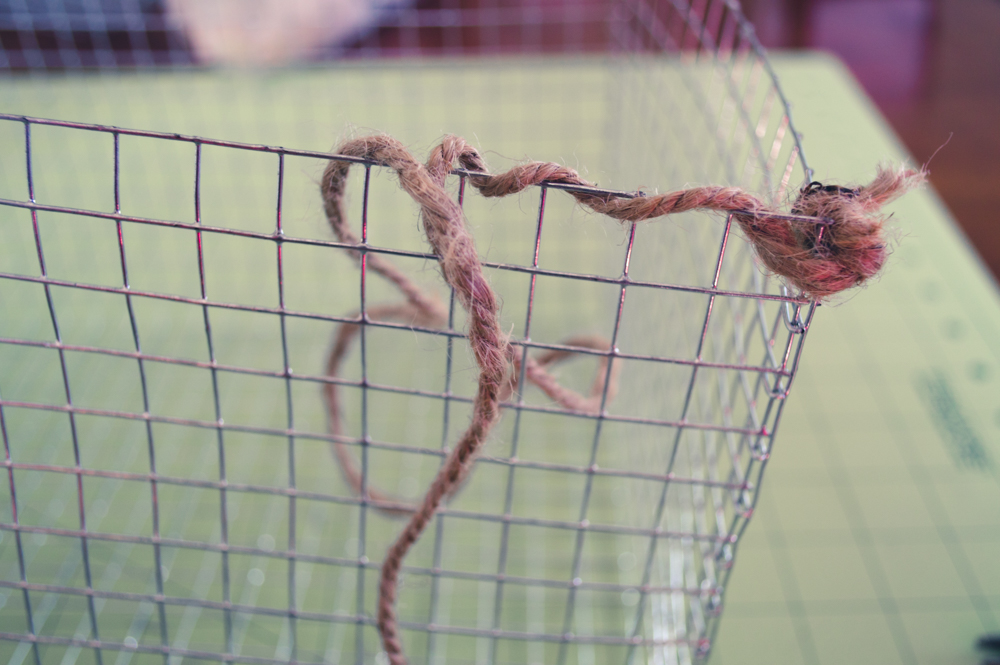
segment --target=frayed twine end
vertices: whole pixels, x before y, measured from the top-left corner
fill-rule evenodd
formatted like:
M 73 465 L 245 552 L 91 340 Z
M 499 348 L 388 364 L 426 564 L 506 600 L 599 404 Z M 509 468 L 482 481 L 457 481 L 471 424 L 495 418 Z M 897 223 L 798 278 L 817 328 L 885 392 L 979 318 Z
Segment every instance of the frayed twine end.
M 838 293 L 862 284 L 880 272 L 890 251 L 884 227 L 887 217 L 880 212 L 883 206 L 926 182 L 927 171 L 880 166 L 873 181 L 865 186 L 849 188 L 811 183 L 801 189 L 791 208 L 792 214 L 825 219 L 826 223 L 808 224 L 770 216 L 767 210 L 756 211 L 752 214 L 737 213 L 736 217 L 744 233 L 753 244 L 761 260 L 769 270 L 784 278 L 807 297 L 817 300 L 825 300 Z

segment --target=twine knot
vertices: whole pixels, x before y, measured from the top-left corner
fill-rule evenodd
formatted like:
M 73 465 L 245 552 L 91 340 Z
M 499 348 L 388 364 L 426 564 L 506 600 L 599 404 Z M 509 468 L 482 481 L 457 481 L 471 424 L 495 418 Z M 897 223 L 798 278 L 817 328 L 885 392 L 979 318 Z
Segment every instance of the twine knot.
M 821 301 L 848 289 L 862 284 L 880 272 L 889 254 L 889 248 L 884 229 L 885 216 L 879 212 L 884 205 L 926 181 L 926 172 L 907 169 L 879 168 L 875 178 L 869 185 L 853 188 L 811 182 L 801 189 L 791 208 L 792 214 L 816 218 L 818 223 L 793 223 L 759 213 L 753 222 L 738 212 L 736 218 L 761 260 L 768 269 L 784 278 L 808 297 Z

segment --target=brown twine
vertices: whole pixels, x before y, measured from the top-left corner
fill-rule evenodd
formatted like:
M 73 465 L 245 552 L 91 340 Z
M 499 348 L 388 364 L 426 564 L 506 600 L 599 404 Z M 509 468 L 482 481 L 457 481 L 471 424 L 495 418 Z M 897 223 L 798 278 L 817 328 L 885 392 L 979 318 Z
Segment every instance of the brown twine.
M 587 397 L 561 385 L 546 369 L 579 353 L 570 349 L 550 349 L 536 357 L 528 357 L 525 372 L 528 381 L 540 388 L 553 402 L 571 411 L 593 414 L 599 413 L 601 400 L 612 401 L 616 395 L 621 362 L 614 362 L 608 374 L 608 356 L 600 355 L 596 374 Z M 367 497 L 374 509 L 390 517 L 410 516 L 417 508 L 383 491 L 369 483 L 363 488 L 362 477 L 346 445 L 338 439 L 332 443 L 333 453 L 345 479 L 356 495 Z M 368 320 L 379 322 L 395 321 L 413 326 L 432 327 L 443 327 L 446 322 L 408 302 L 395 304 L 374 306 L 367 309 Z M 326 377 L 336 377 L 360 328 L 359 323 L 342 323 L 335 331 L 326 366 Z M 330 433 L 337 437 L 343 437 L 343 423 L 338 386 L 331 381 L 322 385 Z M 562 340 L 561 346 L 610 352 L 610 343 L 600 336 L 579 336 Z M 514 352 L 511 356 L 513 368 L 497 399 L 502 403 L 509 400 L 519 387 L 521 354 Z M 448 492 L 452 496 L 460 487 L 456 486 Z M 605 381 L 608 387 L 605 399 Z
M 501 404 L 516 391 L 522 355 L 525 359 L 524 375 L 555 402 L 573 411 L 596 413 L 600 409 L 607 379 L 607 399 L 614 396 L 618 368 L 608 341 L 593 337 L 576 337 L 566 341 L 568 347 L 606 351 L 588 398 L 558 384 L 545 368 L 574 354 L 572 350 L 552 350 L 535 358 L 516 352 L 499 326 L 499 301 L 483 274 L 473 239 L 466 227 L 462 210 L 444 188 L 444 180 L 457 163 L 470 172 L 469 181 L 486 197 L 504 196 L 544 183 L 592 186 L 571 169 L 549 162 L 528 162 L 496 175 L 490 175 L 480 155 L 460 137 L 449 136 L 433 150 L 425 166 L 416 161 L 401 143 L 386 135 L 349 140 L 338 149 L 339 154 L 373 161 L 395 169 L 402 187 L 420 205 L 424 232 L 440 263 L 443 276 L 468 314 L 468 340 L 480 372 L 470 425 L 453 448 L 417 507 L 399 503 L 375 488 L 367 487 L 365 499 L 389 514 L 409 515 L 409 520 L 384 559 L 379 586 L 378 627 L 391 665 L 406 665 L 395 610 L 399 573 L 403 560 L 441 504 L 461 486 L 479 450 L 499 416 Z M 749 193 L 734 187 L 701 187 L 665 194 L 627 199 L 571 189 L 570 194 L 592 210 L 622 221 L 634 222 L 696 209 L 730 212 L 766 267 L 799 289 L 806 297 L 821 300 L 864 282 L 879 272 L 888 254 L 879 208 L 925 180 L 924 171 L 880 168 L 873 182 L 854 190 L 811 183 L 801 190 L 791 208 L 791 214 L 818 219 L 803 223 L 769 207 Z M 361 325 L 373 321 L 395 321 L 428 327 L 442 327 L 448 317 L 442 303 L 419 288 L 384 257 L 350 249 L 355 258 L 396 285 L 407 302 L 370 308 L 353 323 L 342 324 L 336 332 L 326 368 L 328 376 L 335 377 Z M 323 175 L 321 186 L 327 217 L 340 242 L 362 246 L 348 226 L 343 204 L 344 189 L 350 162 L 331 160 Z M 334 443 L 336 458 L 353 490 L 362 494 L 362 480 L 344 444 Z M 336 383 L 326 382 L 324 392 L 332 434 L 343 434 Z
M 571 349 L 548 350 L 536 358 L 528 356 L 525 371 L 527 380 L 538 387 L 555 403 L 571 411 L 596 414 L 599 410 L 606 380 L 608 385 L 606 400 L 610 402 L 616 394 L 620 362 L 613 362 L 608 373 L 608 356 L 601 355 L 589 396 L 585 397 L 559 384 L 545 368 L 576 355 Z M 446 308 L 433 296 L 426 293 L 386 258 L 377 254 L 368 254 L 366 260 L 366 267 L 392 282 L 408 300 L 404 303 L 374 306 L 367 309 L 366 320 L 380 322 L 392 321 L 429 328 L 444 328 L 448 319 Z M 362 490 L 362 474 L 357 468 L 346 445 L 336 439 L 332 445 L 335 457 L 347 482 L 357 495 L 366 495 L 374 509 L 389 516 L 409 516 L 418 509 L 370 484 Z M 343 207 L 343 187 L 348 170 L 333 167 L 340 162 L 332 162 L 324 175 L 322 186 L 326 215 L 339 241 L 359 246 L 361 242 L 349 227 Z M 360 328 L 360 323 L 343 323 L 336 328 L 326 365 L 326 376 L 336 377 Z M 343 437 L 343 424 L 338 385 L 327 381 L 323 386 L 330 433 L 337 437 Z M 505 350 L 514 370 L 502 386 L 497 399 L 501 402 L 508 400 L 519 388 L 521 353 Z M 597 351 L 610 351 L 610 342 L 598 336 L 579 336 L 563 340 L 559 345 Z M 361 251 L 348 250 L 357 261 L 361 261 Z M 449 489 L 448 496 L 452 495 L 460 488 L 460 484 Z M 360 319 L 360 312 L 352 316 Z
M 871 184 L 854 189 L 827 187 L 814 183 L 802 189 L 791 207 L 792 214 L 824 220 L 823 224 L 795 222 L 742 189 L 716 186 L 698 187 L 665 194 L 628 199 L 570 189 L 570 194 L 590 209 L 622 221 L 633 222 L 699 209 L 731 213 L 766 267 L 799 289 L 808 298 L 821 300 L 863 283 L 880 271 L 889 252 L 883 229 L 885 218 L 877 212 L 884 205 L 926 181 L 926 172 L 903 168 L 895 169 L 880 167 Z M 471 175 L 470 180 L 484 196 L 504 196 L 544 182 L 591 186 L 572 169 L 554 163 L 529 162 L 498 175 Z M 471 147 L 462 157 L 462 166 L 471 171 L 486 171 L 485 163 Z

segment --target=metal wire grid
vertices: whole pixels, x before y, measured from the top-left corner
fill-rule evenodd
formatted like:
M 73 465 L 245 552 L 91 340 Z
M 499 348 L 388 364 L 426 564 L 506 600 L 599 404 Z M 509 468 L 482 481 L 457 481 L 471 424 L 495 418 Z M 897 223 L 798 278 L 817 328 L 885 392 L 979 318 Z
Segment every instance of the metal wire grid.
M 65 382 L 66 404 L 42 404 L 11 401 L 1 401 L 2 409 L 36 409 L 65 413 L 74 433 L 74 467 L 17 463 L 12 460 L 8 443 L 6 463 L 11 491 L 12 522 L 0 527 L 13 533 L 17 547 L 21 580 L 17 582 L 2 582 L 3 586 L 22 590 L 27 620 L 26 633 L 3 633 L 4 639 L 23 640 L 22 644 L 30 644 L 35 658 L 40 663 L 38 644 L 63 644 L 92 648 L 98 660 L 103 649 L 129 649 L 131 645 L 105 642 L 99 639 L 96 599 L 113 598 L 146 601 L 156 605 L 161 637 L 160 646 L 133 646 L 134 651 L 204 657 L 241 662 L 280 662 L 273 659 L 250 658 L 233 655 L 233 637 L 232 616 L 233 612 L 262 613 L 287 617 L 293 635 L 297 621 L 346 622 L 369 626 L 372 620 L 364 611 L 363 586 L 358 584 L 358 612 L 353 616 L 301 612 L 297 608 L 293 584 L 289 584 L 288 608 L 284 610 L 234 605 L 229 592 L 228 556 L 231 551 L 287 559 L 290 580 L 294 578 L 296 563 L 301 560 L 338 565 L 356 565 L 363 579 L 363 571 L 377 567 L 378 563 L 369 561 L 362 544 L 355 561 L 322 557 L 303 557 L 296 554 L 296 499 L 304 495 L 295 488 L 294 463 L 290 462 L 290 483 L 286 488 L 234 485 L 227 482 L 225 472 L 225 454 L 222 439 L 227 431 L 247 431 L 247 428 L 225 424 L 221 419 L 217 377 L 220 372 L 263 374 L 281 378 L 285 381 L 288 404 L 287 430 L 250 428 L 258 433 L 287 437 L 289 459 L 294 460 L 296 439 L 329 440 L 329 436 L 296 429 L 292 409 L 292 383 L 298 381 L 317 382 L 330 379 L 291 373 L 287 363 L 287 341 L 284 324 L 287 317 L 306 317 L 337 321 L 338 317 L 319 317 L 314 313 L 289 311 L 283 307 L 282 248 L 285 243 L 299 243 L 338 248 L 335 242 L 282 237 L 280 217 L 284 157 L 288 155 L 307 156 L 304 152 L 237 145 L 188 137 L 173 137 L 147 132 L 137 132 L 29 119 L 6 117 L 3 119 L 24 122 L 28 189 L 28 201 L 3 201 L 3 205 L 30 209 L 35 228 L 40 276 L 4 274 L 3 278 L 33 282 L 43 286 L 54 335 L 54 341 L 3 339 L 3 344 L 37 346 L 57 350 Z M 565 623 L 571 626 L 573 607 L 572 597 L 579 589 L 595 589 L 620 592 L 630 590 L 621 586 L 584 582 L 578 575 L 583 537 L 588 533 L 626 533 L 650 538 L 650 552 L 644 565 L 643 584 L 634 589 L 640 593 L 638 617 L 642 617 L 642 604 L 648 594 L 683 593 L 703 604 L 702 610 L 708 620 L 719 606 L 726 573 L 709 585 L 694 588 L 650 587 L 656 543 L 662 539 L 689 539 L 710 544 L 715 556 L 725 565 L 731 560 L 733 547 L 752 509 L 756 485 L 751 479 L 762 470 L 780 413 L 782 402 L 776 398 L 783 396 L 795 369 L 804 329 L 797 312 L 790 322 L 783 313 L 773 323 L 763 318 L 762 300 L 773 300 L 785 303 L 799 311 L 803 304 L 793 299 L 752 293 L 726 292 L 717 289 L 719 275 L 729 239 L 730 224 L 726 225 L 716 261 L 715 277 L 711 286 L 703 287 L 634 282 L 628 279 L 628 264 L 636 234 L 635 226 L 630 229 L 623 274 L 619 279 L 600 278 L 596 276 L 543 270 L 537 264 L 547 188 L 543 187 L 538 210 L 538 233 L 536 237 L 536 261 L 530 266 L 488 265 L 499 270 L 512 270 L 531 274 L 532 286 L 537 276 L 590 280 L 616 284 L 620 290 L 623 304 L 627 288 L 677 289 L 705 294 L 707 300 L 702 339 L 695 358 L 656 358 L 624 353 L 617 354 L 620 358 L 656 362 L 666 362 L 691 367 L 691 376 L 681 418 L 676 421 L 631 418 L 606 414 L 594 417 L 595 431 L 591 460 L 596 454 L 602 424 L 608 421 L 640 422 L 674 429 L 674 451 L 678 448 L 682 432 L 692 429 L 726 433 L 740 437 L 738 447 L 753 451 L 752 457 L 740 476 L 717 481 L 677 477 L 671 468 L 659 474 L 596 468 L 592 466 L 559 469 L 566 472 L 586 474 L 590 478 L 603 475 L 654 479 L 662 483 L 663 491 L 657 513 L 665 508 L 667 488 L 672 484 L 689 484 L 708 488 L 712 491 L 724 490 L 741 509 L 727 530 L 714 537 L 701 532 L 669 532 L 657 527 L 645 529 L 611 524 L 590 524 L 587 520 L 588 491 L 584 496 L 579 522 L 544 522 L 547 528 L 566 529 L 577 533 L 577 544 L 574 554 L 573 576 L 569 581 L 507 577 L 502 565 L 496 574 L 441 570 L 439 560 L 430 568 L 409 568 L 407 574 L 428 575 L 435 579 L 452 576 L 491 582 L 497 586 L 497 607 L 501 605 L 503 585 L 516 584 L 566 587 L 570 592 Z M 31 127 L 37 124 L 50 124 L 108 133 L 113 137 L 116 156 L 119 137 L 124 134 L 190 142 L 195 145 L 196 173 L 200 173 L 201 145 L 221 145 L 236 149 L 261 150 L 275 154 L 278 158 L 277 223 L 275 234 L 249 234 L 229 229 L 194 226 L 170 221 L 133 218 L 120 213 L 116 179 L 116 211 L 112 213 L 71 209 L 34 203 L 31 162 Z M 122 265 L 123 287 L 113 288 L 54 280 L 47 276 L 41 239 L 38 230 L 38 212 L 58 212 L 107 219 L 117 226 Z M 275 243 L 277 255 L 281 307 L 272 310 L 209 301 L 204 290 L 204 263 L 200 241 L 203 232 L 239 235 Z M 193 229 L 199 237 L 199 265 L 202 289 L 202 298 L 182 298 L 129 290 L 126 254 L 121 228 L 123 222 Z M 124 295 L 137 349 L 133 352 L 67 345 L 61 342 L 55 306 L 52 301 L 51 290 L 55 286 L 102 291 Z M 285 371 L 265 373 L 252 368 L 220 366 L 215 361 L 209 312 L 214 308 L 244 309 L 276 315 L 281 322 L 282 336 L 281 342 L 285 361 Z M 757 324 L 767 327 L 770 340 L 780 331 L 774 326 L 785 320 L 790 326 L 781 354 L 768 354 L 761 366 L 706 361 L 701 357 L 715 300 L 723 296 L 754 299 L 745 302 L 758 303 Z M 143 382 L 143 413 L 100 411 L 73 406 L 65 355 L 72 352 L 106 354 L 135 359 Z M 211 360 L 207 363 L 144 354 L 141 350 L 132 302 L 134 298 L 164 298 L 201 308 L 204 314 L 205 334 Z M 146 423 L 150 462 L 149 474 L 123 474 L 86 468 L 81 464 L 79 446 L 75 436 L 76 418 L 83 414 L 115 418 L 133 419 Z M 151 536 L 102 533 L 88 530 L 83 511 L 83 477 L 116 478 L 148 482 L 153 502 L 153 532 Z M 212 373 L 216 422 L 198 422 L 150 414 L 144 366 L 150 362 L 179 364 L 205 368 Z M 17 495 L 14 482 L 15 471 L 28 469 L 75 475 L 77 484 L 81 509 L 79 529 L 57 529 L 20 525 L 17 519 Z M 258 492 L 289 498 L 289 542 L 287 551 L 270 552 L 259 549 L 234 547 L 227 544 L 226 492 Z M 158 526 L 157 488 L 163 484 L 217 489 L 220 493 L 222 538 L 219 545 L 161 538 Z M 152 423 L 169 423 L 214 430 L 219 438 L 220 478 L 214 482 L 182 478 L 164 478 L 156 473 Z M 147 594 L 126 594 L 96 589 L 90 571 L 88 541 L 109 540 L 113 542 L 152 545 L 155 564 L 155 591 Z M 690 422 L 688 418 L 695 378 L 702 368 L 732 370 L 750 379 L 741 383 L 749 403 L 765 398 L 766 406 L 745 425 Z M 165 546 L 214 550 L 222 556 L 223 600 L 217 603 L 195 599 L 164 596 L 161 574 L 161 549 Z M 62 585 L 29 582 L 26 577 L 22 533 L 47 534 L 79 538 L 86 583 L 82 588 Z M 191 605 L 221 609 L 225 618 L 226 653 L 201 653 L 175 647 L 170 645 L 164 607 L 172 604 Z M 59 638 L 36 633 L 32 617 L 31 592 L 83 595 L 87 600 L 91 634 L 89 639 Z M 642 621 L 638 618 L 632 635 L 617 638 L 596 636 L 572 635 L 568 630 L 556 635 L 522 635 L 498 629 L 483 630 L 457 629 L 433 623 L 434 609 L 432 603 L 430 623 L 408 623 L 407 628 L 428 630 L 435 634 L 464 634 L 493 639 L 531 639 L 554 640 L 564 646 L 571 644 L 617 644 L 631 647 L 640 646 L 672 645 L 679 642 L 702 648 L 708 645 L 706 637 L 680 640 L 641 636 Z M 338 380 L 343 385 L 352 385 L 361 389 L 363 395 L 370 391 L 389 391 L 435 398 L 445 401 L 444 417 L 448 418 L 448 404 L 464 399 L 450 394 L 451 353 L 448 354 L 447 382 L 443 393 L 432 394 L 396 386 L 377 385 L 368 381 L 365 363 L 365 332 L 361 332 L 362 377 L 360 381 Z M 504 514 L 467 514 L 451 509 L 444 510 L 435 534 L 437 560 L 442 546 L 441 523 L 448 516 L 497 521 L 503 524 L 504 536 L 502 542 L 505 549 L 507 531 L 512 524 L 543 524 L 540 520 L 519 519 L 510 515 L 511 491 L 507 491 Z M 513 406 L 515 423 L 511 454 L 509 458 L 487 457 L 482 462 L 507 466 L 512 487 L 514 470 L 518 468 L 550 468 L 542 464 L 516 459 L 520 413 L 533 410 L 555 412 L 559 409 L 524 404 L 523 399 Z M 366 423 L 368 418 L 362 399 L 362 436 L 345 441 L 361 447 L 363 458 L 369 448 L 398 449 L 398 444 L 368 440 Z M 359 505 L 361 517 L 359 528 L 363 534 L 365 526 L 366 501 L 352 497 L 310 494 L 309 498 L 338 503 Z M 526 348 L 557 348 L 557 345 L 528 342 L 532 315 L 531 304 L 533 299 L 529 296 L 524 338 L 518 341 Z M 370 247 L 366 251 L 433 259 L 429 255 Z M 447 335 L 449 343 L 463 334 L 453 328 L 447 331 L 423 330 L 427 333 Z M 365 305 L 365 279 L 362 271 L 361 290 L 362 312 Z M 369 323 L 369 327 L 405 328 L 391 324 Z M 359 629 L 357 654 L 363 654 L 362 633 Z M 289 659 L 296 660 L 293 637 Z M 196 179 L 195 204 L 198 209 L 199 192 Z M 621 313 L 619 309 L 615 325 L 616 338 Z M 564 647 L 560 652 L 560 660 L 565 660 L 566 654 Z M 372 165 L 366 165 L 366 184 Z M 441 455 L 442 451 L 421 451 Z M 572 415 L 576 418 L 591 418 L 587 416 Z M 322 157 L 317 152 L 308 156 Z
M 11 659 L 49 660 L 45 648 L 89 653 L 99 664 L 109 650 L 126 659 L 147 655 L 170 662 L 186 656 L 231 662 L 317 662 L 317 651 L 299 647 L 305 626 L 354 627 L 354 646 L 343 657 L 360 662 L 373 652 L 374 632 L 366 601 L 380 550 L 366 546 L 369 502 L 341 493 L 298 488 L 295 461 L 304 443 L 331 441 L 331 436 L 295 424 L 295 385 L 315 385 L 330 378 L 290 371 L 287 321 L 305 319 L 335 324 L 347 318 L 314 311 L 295 311 L 285 306 L 283 248 L 291 244 L 343 251 L 338 242 L 282 236 L 281 216 L 286 157 L 329 158 L 325 154 L 8 116 L 2 119 L 24 124 L 27 198 L 0 202 L 6 207 L 30 210 L 39 264 L 38 274 L 3 274 L 2 279 L 41 285 L 53 331 L 52 339 L 0 339 L 7 348 L 41 348 L 58 353 L 66 403 L 0 400 L 11 501 L 10 518 L 0 529 L 13 535 L 17 554 L 16 576 L 0 585 L 22 596 L 24 628 L 3 631 L 0 637 L 18 643 Z M 691 375 L 679 387 L 683 405 L 679 417 L 669 419 L 605 413 L 595 417 L 566 414 L 550 406 L 519 401 L 508 406 L 506 421 L 514 421 L 509 454 L 483 456 L 479 466 L 506 471 L 502 511 L 446 508 L 436 521 L 430 565 L 410 565 L 406 575 L 431 580 L 425 618 L 403 622 L 410 635 L 427 635 L 417 653 L 430 661 L 455 658 L 455 638 L 470 637 L 493 662 L 510 660 L 510 643 L 553 645 L 555 652 L 534 652 L 561 662 L 591 658 L 629 660 L 642 653 L 661 662 L 681 662 L 708 652 L 737 542 L 750 516 L 813 306 L 769 290 L 755 270 L 744 272 L 724 258 L 740 248 L 730 242 L 731 219 L 715 244 L 714 271 L 707 283 L 669 283 L 628 277 L 636 236 L 654 232 L 631 227 L 623 251 L 620 277 L 541 268 L 538 259 L 549 186 L 540 190 L 533 261 L 523 265 L 486 262 L 495 272 L 524 274 L 531 280 L 522 337 L 514 341 L 526 349 L 560 347 L 530 340 L 536 280 L 549 278 L 607 285 L 618 290 L 613 336 L 617 341 L 626 292 L 685 293 L 704 298 L 696 353 L 685 357 L 615 351 L 626 362 L 687 368 Z M 367 322 L 361 329 L 360 378 L 336 381 L 360 392 L 360 433 L 343 441 L 359 448 L 366 479 L 372 452 L 389 451 L 439 458 L 445 455 L 452 412 L 470 400 L 453 389 L 453 343 L 463 337 L 454 318 L 446 331 L 420 330 L 447 339 L 445 386 L 439 391 L 373 382 L 368 375 L 367 331 L 410 329 L 396 324 Z M 31 161 L 31 127 L 50 125 L 111 135 L 115 158 L 114 213 L 35 203 Z M 196 224 L 120 214 L 118 142 L 123 135 L 194 145 Z M 200 225 L 202 146 L 268 153 L 277 159 L 275 232 L 263 233 Z M 60 212 L 115 224 L 122 272 L 121 288 L 48 276 L 37 217 Z M 130 289 L 123 224 L 193 231 L 197 236 L 201 298 Z M 277 262 L 278 308 L 207 299 L 202 237 L 215 234 L 273 244 Z M 665 22 L 640 5 L 631 39 L 674 42 L 716 33 L 712 54 L 730 81 L 738 68 L 767 74 L 767 66 L 745 31 L 737 30 L 710 3 Z M 135 351 L 63 343 L 52 290 L 60 288 L 124 296 Z M 84 408 L 71 401 L 69 361 L 75 353 L 135 361 L 141 378 L 142 412 Z M 210 313 L 219 310 L 251 312 L 278 318 L 283 368 L 276 371 L 217 362 Z M 209 361 L 142 352 L 133 301 L 172 302 L 201 310 Z M 132 421 L 145 427 L 149 472 L 125 473 L 89 466 L 82 461 L 76 421 L 87 416 Z M 441 401 L 444 424 L 440 448 L 370 437 L 368 397 L 379 394 L 405 395 Z M 151 414 L 146 376 L 150 364 L 197 368 L 211 373 L 214 421 Z M 227 374 L 273 378 L 283 383 L 287 417 L 286 427 L 256 427 L 223 422 L 218 379 Z M 589 463 L 561 464 L 517 457 L 522 419 L 533 414 L 558 415 L 562 420 L 592 422 Z M 35 471 L 74 478 L 80 517 L 75 528 L 26 525 L 19 520 L 15 475 Z M 118 532 L 95 530 L 85 508 L 96 500 L 84 495 L 85 477 L 148 484 L 153 528 L 146 534 L 137 525 Z M 557 472 L 586 478 L 577 519 L 546 519 L 513 515 L 515 472 Z M 8 437 L 8 419 L 19 412 L 66 416 L 72 431 L 73 465 L 15 462 Z M 157 473 L 154 426 L 172 425 L 215 433 L 219 472 L 217 480 Z M 284 485 L 234 482 L 227 476 L 225 439 L 243 432 L 281 438 L 287 447 L 288 481 Z M 163 536 L 159 527 L 162 487 L 210 490 L 219 494 L 219 540 Z M 573 538 L 570 576 L 511 574 L 507 559 L 512 529 L 529 527 L 565 532 Z M 241 495 L 259 495 L 287 502 L 287 550 L 259 541 L 256 547 L 229 543 L 227 505 Z M 340 557 L 302 553 L 311 534 L 300 527 L 299 502 L 357 508 L 357 555 Z M 671 433 L 669 465 L 597 466 L 603 431 L 618 425 L 644 425 Z M 234 601 L 230 556 L 244 555 L 287 562 L 287 601 L 283 608 Z M 592 487 L 603 479 L 653 482 L 654 519 L 641 524 L 593 522 Z M 639 582 L 615 584 L 584 573 L 585 541 L 603 535 L 634 537 L 646 543 Z M 218 554 L 222 581 L 221 600 L 165 593 L 163 560 L 182 550 Z M 150 548 L 153 568 L 146 591 L 119 591 L 94 581 L 88 543 L 114 543 L 121 558 L 138 545 Z M 495 573 L 449 565 L 445 525 L 461 521 L 498 524 L 502 534 Z M 520 588 L 566 592 L 560 630 L 512 630 L 504 622 L 505 593 Z M 356 570 L 353 612 L 303 610 L 297 591 L 309 566 Z M 22 541 L 27 534 L 67 538 L 79 543 L 79 554 L 67 554 L 83 571 L 83 579 L 72 584 L 69 574 L 30 580 L 32 547 Z M 494 590 L 489 624 L 471 627 L 447 620 L 442 584 L 451 580 L 486 584 Z M 628 597 L 633 618 L 616 634 L 585 634 L 576 623 L 587 593 Z M 747 179 L 746 167 L 757 159 L 765 178 L 776 172 L 786 184 L 800 151 L 781 152 L 791 134 L 785 115 L 769 148 L 752 149 L 743 161 L 743 173 L 729 174 L 730 181 Z M 281 619 L 282 629 L 269 657 L 241 649 L 240 618 L 249 616 Z M 191 615 L 171 616 L 172 607 L 219 613 L 223 638 L 215 647 L 191 648 Z M 139 603 L 126 639 L 101 639 L 101 606 L 112 600 Z M 84 599 L 80 625 L 71 637 L 45 631 L 46 618 L 72 596 Z M 759 143 L 780 92 L 773 85 L 756 124 L 745 119 L 736 125 L 754 134 L 748 144 Z M 369 245 L 365 251 L 432 262 L 426 253 Z M 704 394 L 698 377 L 719 372 L 714 401 Z M 744 288 L 718 288 L 728 270 L 747 282 Z M 366 164 L 362 209 L 367 232 L 368 185 L 374 165 Z M 670 503 L 668 492 L 678 487 L 691 489 L 685 504 Z M 704 435 L 700 459 L 685 436 Z M 359 301 L 364 312 L 368 287 L 362 270 Z M 659 570 L 679 559 L 685 576 Z M 758 365 L 746 356 L 751 347 L 764 353 Z M 631 168 L 653 170 L 638 155 Z M 745 91 L 740 113 L 757 92 Z M 679 506 L 687 522 L 668 513 Z M 640 75 L 655 81 L 656 73 L 639 69 Z M 787 164 L 778 167 L 778 154 L 787 155 Z M 649 122 L 655 131 L 664 131 L 663 123 Z M 147 627 L 156 639 L 141 638 Z

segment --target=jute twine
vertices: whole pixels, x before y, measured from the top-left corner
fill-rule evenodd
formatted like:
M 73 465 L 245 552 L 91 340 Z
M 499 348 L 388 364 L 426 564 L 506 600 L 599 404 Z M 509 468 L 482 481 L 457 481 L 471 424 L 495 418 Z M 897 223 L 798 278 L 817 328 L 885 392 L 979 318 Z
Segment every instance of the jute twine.
M 445 178 L 457 165 L 470 172 L 469 181 L 484 197 L 506 196 L 546 182 L 592 187 L 573 170 L 555 163 L 529 162 L 492 176 L 478 152 L 459 137 L 448 136 L 431 153 L 425 166 L 418 163 L 400 142 L 382 134 L 348 141 L 338 148 L 338 154 L 378 162 L 396 171 L 401 186 L 420 206 L 424 232 L 440 264 L 442 274 L 468 315 L 468 341 L 480 372 L 470 425 L 452 449 L 420 503 L 412 507 L 372 487 L 363 487 L 361 476 L 344 444 L 334 443 L 335 456 L 352 488 L 378 510 L 410 519 L 384 558 L 379 585 L 378 626 L 391 665 L 406 664 L 395 610 L 399 573 L 403 560 L 440 506 L 462 486 L 476 455 L 500 416 L 501 404 L 517 392 L 522 361 L 525 376 L 556 403 L 573 412 L 598 413 L 602 402 L 615 396 L 618 368 L 608 341 L 595 337 L 575 337 L 563 342 L 566 346 L 605 352 L 588 397 L 560 385 L 546 368 L 573 355 L 573 351 L 550 351 L 534 358 L 510 344 L 499 323 L 499 300 L 486 279 L 460 206 L 444 189 Z M 822 300 L 866 281 L 880 271 L 888 253 L 880 207 L 925 181 L 924 171 L 880 168 L 871 184 L 853 189 L 811 183 L 802 189 L 791 207 L 791 215 L 816 219 L 803 221 L 773 209 L 748 192 L 735 187 L 699 187 L 666 194 L 628 199 L 580 191 L 568 192 L 586 207 L 624 222 L 635 222 L 697 209 L 731 213 L 763 264 L 811 299 Z M 405 303 L 369 307 L 356 323 L 343 323 L 336 331 L 325 371 L 335 378 L 361 325 L 373 321 L 393 321 L 429 328 L 445 327 L 448 312 L 438 299 L 424 292 L 386 258 L 357 249 L 350 252 L 359 261 L 394 284 L 405 297 Z M 326 214 L 338 241 L 359 247 L 363 245 L 347 223 L 343 198 L 350 162 L 330 160 L 320 183 Z M 336 383 L 326 382 L 324 392 L 331 433 L 342 435 L 342 417 Z

